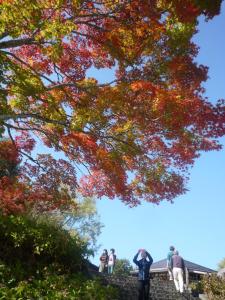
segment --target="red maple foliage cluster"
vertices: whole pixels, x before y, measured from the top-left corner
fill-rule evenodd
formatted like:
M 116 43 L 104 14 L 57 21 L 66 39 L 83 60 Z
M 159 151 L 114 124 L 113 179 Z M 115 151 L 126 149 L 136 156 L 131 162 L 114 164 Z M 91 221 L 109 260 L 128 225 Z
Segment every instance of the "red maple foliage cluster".
M 225 134 L 225 112 L 223 100 L 214 105 L 205 99 L 202 83 L 207 80 L 207 67 L 197 64 L 195 60 L 199 48 L 190 40 L 197 30 L 197 18 L 203 14 L 207 20 L 219 14 L 221 1 L 174 0 L 96 1 L 88 1 L 24 0 L 24 6 L 17 0 L 1 0 L 0 18 L 2 26 L 0 34 L 0 97 L 0 136 L 9 138 L 0 142 L 0 187 L 1 209 L 6 212 L 21 211 L 33 207 L 41 211 L 67 208 L 72 204 L 77 192 L 85 196 L 90 195 L 117 197 L 127 204 L 133 206 L 139 204 L 142 200 L 157 203 L 165 199 L 171 201 L 178 195 L 184 193 L 188 168 L 199 155 L 201 151 L 218 150 L 220 146 L 217 139 Z M 106 69 L 111 69 L 114 78 L 112 82 L 100 83 L 94 78 L 96 70 Z M 48 154 L 34 155 L 40 146 L 49 147 Z M 89 77 L 89 70 L 93 71 L 93 77 Z M 52 152 L 61 159 L 51 157 Z M 13 165 L 16 171 L 10 173 Z

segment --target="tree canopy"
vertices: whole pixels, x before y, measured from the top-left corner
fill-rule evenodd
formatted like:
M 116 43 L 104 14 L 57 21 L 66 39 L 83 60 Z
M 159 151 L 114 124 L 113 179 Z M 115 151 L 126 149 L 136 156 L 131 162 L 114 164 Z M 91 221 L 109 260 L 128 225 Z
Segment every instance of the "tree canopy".
M 120 276 L 129 276 L 131 271 L 133 270 L 133 268 L 129 260 L 127 259 L 116 259 L 116 262 L 115 267 L 113 273 L 114 274 Z
M 191 39 L 197 30 L 198 18 L 202 14 L 208 21 L 220 12 L 221 0 L 210 1 L 194 0 L 134 0 L 100 0 L 96 1 L 78 0 L 0 0 L 0 136 L 10 138 L 7 142 L 3 140 L 0 147 L 0 183 L 1 207 L 7 211 L 15 209 L 24 209 L 24 201 L 38 205 L 40 209 L 51 210 L 58 207 L 69 207 L 77 192 L 85 196 L 95 195 L 112 198 L 117 197 L 127 204 L 133 206 L 139 204 L 143 199 L 149 202 L 158 203 L 162 200 L 172 201 L 176 196 L 185 192 L 188 167 L 193 164 L 201 151 L 220 149 L 217 138 L 225 134 L 225 112 L 223 100 L 213 105 L 205 98 L 202 84 L 207 78 L 207 67 L 197 64 L 195 60 L 198 53 L 198 48 Z M 100 70 L 108 67 L 115 74 L 112 82 L 100 83 L 96 78 L 88 76 L 90 70 Z M 19 173 L 12 178 L 5 173 L 10 165 L 5 163 L 6 159 L 14 165 L 20 164 Z M 52 149 L 48 154 L 33 155 L 37 143 Z M 64 157 L 57 160 L 51 153 L 63 153 Z M 84 175 L 77 176 L 80 169 Z
M 225 258 L 223 258 L 219 263 L 218 265 L 219 269 L 219 270 L 225 268 Z

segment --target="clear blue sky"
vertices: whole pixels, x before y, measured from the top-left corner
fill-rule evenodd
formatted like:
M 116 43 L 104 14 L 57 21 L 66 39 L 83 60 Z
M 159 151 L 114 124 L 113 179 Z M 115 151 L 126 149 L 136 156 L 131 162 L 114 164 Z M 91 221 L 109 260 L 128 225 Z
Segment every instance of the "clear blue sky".
M 112 200 L 102 199 L 97 201 L 97 208 L 101 218 L 101 222 L 105 225 L 99 238 L 99 242 L 102 246 L 92 261 L 97 264 L 99 256 L 103 248 L 115 248 L 117 253 L 118 258 L 126 258 L 131 261 L 138 248 L 145 248 L 149 250 L 155 261 L 165 258 L 169 246 L 173 245 L 179 250 L 181 255 L 186 259 L 210 268 L 216 269 L 218 262 L 225 257 L 225 149 L 219 152 L 204 153 L 196 162 L 190 173 L 190 180 L 188 186 L 189 191 L 184 196 L 176 198 L 174 204 L 162 203 L 158 206 L 152 204 L 146 203 L 136 208 L 128 208 L 117 200 Z M 209 79 L 206 85 L 206 94 L 212 102 L 225 97 L 225 36 L 224 32 L 225 24 L 225 3 L 223 3 L 223 7 L 221 15 L 206 23 L 200 21 L 199 31 L 194 40 L 200 47 L 200 52 L 198 58 L 199 63 L 209 66 Z M 111 76 L 110 72 L 102 71 L 99 78 L 101 80 L 106 80 Z M 221 142 L 225 145 L 225 137 Z

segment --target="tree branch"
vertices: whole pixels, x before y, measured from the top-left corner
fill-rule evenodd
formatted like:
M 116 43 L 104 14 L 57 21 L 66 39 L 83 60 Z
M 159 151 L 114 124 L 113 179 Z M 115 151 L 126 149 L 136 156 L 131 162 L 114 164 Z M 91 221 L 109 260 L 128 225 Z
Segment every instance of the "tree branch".
M 0 49 L 13 48 L 18 47 L 24 45 L 30 45 L 36 43 L 34 39 L 35 38 L 26 38 L 22 39 L 15 40 L 9 40 L 0 42 Z
M 13 144 L 19 153 L 25 156 L 34 163 L 38 165 L 43 171 L 45 171 L 43 167 L 40 165 L 38 161 L 34 159 L 29 155 L 17 147 L 17 146 L 13 138 L 11 133 L 10 128 L 7 128 L 8 133 L 11 140 Z
M 0 39 L 2 39 L 8 36 L 10 34 L 7 32 L 5 32 L 1 34 Z
M 55 124 L 60 125 L 67 127 L 68 127 L 69 123 L 68 125 L 67 122 L 63 122 L 58 120 L 52 120 L 41 116 L 36 114 L 28 113 L 23 113 L 19 114 L 4 114 L 0 115 L 0 120 L 5 121 L 12 119 L 15 120 L 20 119 L 24 119 L 31 118 L 39 120 L 44 122 L 47 123 Z
M 10 52 L 6 51 L 1 51 L 7 55 L 9 55 L 13 57 L 13 58 L 17 60 L 22 64 L 24 65 L 32 71 L 38 76 L 44 79 L 53 84 L 55 84 L 55 82 L 50 79 L 46 76 L 38 72 L 27 63 L 26 62 L 22 60 L 14 54 Z
M 47 88 L 47 90 L 60 89 L 64 87 L 75 87 L 82 90 L 87 91 L 88 89 L 89 88 L 84 89 L 86 88 L 83 88 L 75 83 L 63 83 L 61 84 L 55 85 Z M 111 82 L 98 85 L 96 86 L 99 87 L 101 87 L 99 88 L 109 86 L 114 83 L 118 82 L 118 80 L 115 80 L 111 81 Z

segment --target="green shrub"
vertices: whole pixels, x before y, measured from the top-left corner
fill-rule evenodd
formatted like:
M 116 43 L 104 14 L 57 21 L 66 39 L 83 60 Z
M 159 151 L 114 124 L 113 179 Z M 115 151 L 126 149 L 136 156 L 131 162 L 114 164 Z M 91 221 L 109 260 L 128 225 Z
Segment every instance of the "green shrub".
M 23 281 L 19 282 L 17 286 L 10 288 L 6 286 L 2 286 L 0 289 L 0 299 L 3 300 L 9 299 L 22 300 L 41 299 L 39 300 L 51 299 L 60 300 L 58 299 L 79 300 L 110 300 L 117 299 L 117 291 L 110 286 L 104 286 L 97 280 L 87 280 L 83 275 L 79 274 L 80 275 L 48 275 L 47 277 L 40 279 L 35 279 L 28 281 Z
M 84 268 L 83 259 L 88 252 L 86 246 L 78 236 L 71 236 L 67 231 L 55 226 L 52 224 L 43 223 L 38 223 L 27 216 L 4 216 L 0 215 L 0 260 L 6 264 L 10 270 L 9 273 L 13 273 L 15 281 L 25 279 L 30 276 L 34 275 L 37 276 L 42 273 L 46 266 L 50 266 L 58 272 L 73 272 L 78 271 Z
M 203 293 L 203 282 L 201 281 L 193 281 L 195 282 L 191 282 L 189 285 L 190 289 L 191 287 L 192 292 L 201 293 Z
M 216 275 L 211 275 L 209 276 L 205 276 L 203 280 L 203 283 L 204 291 L 210 300 L 224 300 L 225 298 L 225 279 L 221 278 Z
M 86 264 L 84 258 L 88 253 L 87 247 L 77 235 L 71 236 L 68 231 L 47 222 L 37 222 L 27 216 L 4 216 L 0 215 L 0 299 L 3 300 L 33 300 L 37 299 L 42 300 L 49 299 L 60 300 L 58 299 L 79 300 L 110 300 L 117 299 L 116 295 L 117 291 L 110 286 L 104 286 L 98 279 L 91 279 L 86 276 Z

